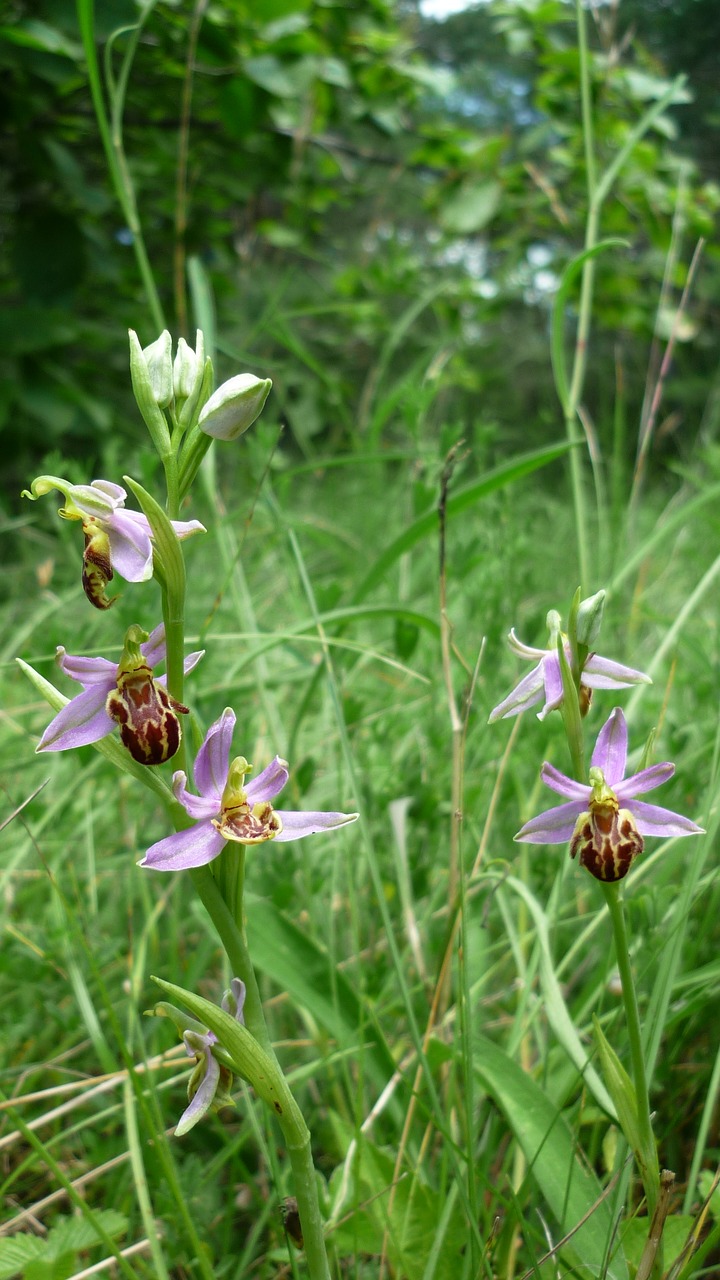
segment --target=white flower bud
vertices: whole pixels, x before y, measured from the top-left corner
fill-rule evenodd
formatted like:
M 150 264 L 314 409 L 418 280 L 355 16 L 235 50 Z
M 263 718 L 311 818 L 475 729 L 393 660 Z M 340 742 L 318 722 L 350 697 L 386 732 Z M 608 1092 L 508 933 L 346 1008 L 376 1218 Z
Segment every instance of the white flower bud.
M 174 392 L 176 401 L 185 401 L 193 394 L 198 378 L 202 378 L 204 367 L 204 339 L 202 331 L 198 330 L 196 336 L 196 348 L 194 352 L 182 336 L 178 341 L 177 350 L 173 367 L 173 378 Z
M 198 423 L 204 433 L 214 438 L 228 441 L 238 438 L 256 420 L 263 408 L 272 385 L 271 379 L 261 379 L 248 373 L 236 376 L 223 383 L 206 402 L 199 416 Z
M 152 395 L 155 402 L 160 408 L 166 407 L 173 401 L 172 346 L 170 332 L 165 329 L 157 340 L 142 350 L 142 355 L 148 371 Z
M 593 648 L 599 634 L 602 622 L 606 594 L 605 590 L 600 590 L 593 596 L 581 601 L 578 610 L 576 631 L 578 643 L 584 645 L 589 649 Z

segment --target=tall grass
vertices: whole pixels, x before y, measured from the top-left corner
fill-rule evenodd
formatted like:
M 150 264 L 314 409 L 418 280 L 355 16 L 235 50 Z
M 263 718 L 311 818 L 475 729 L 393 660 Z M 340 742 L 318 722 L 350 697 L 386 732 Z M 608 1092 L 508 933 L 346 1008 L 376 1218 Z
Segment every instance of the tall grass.
M 247 862 L 248 939 L 274 1041 L 311 1126 L 333 1275 L 439 1280 L 558 1275 L 632 1277 L 649 1231 L 640 1189 L 604 1085 L 591 1031 L 594 1016 L 627 1065 L 627 1045 L 607 911 L 593 881 L 558 848 L 529 849 L 511 838 L 544 804 L 538 773 L 543 759 L 569 769 L 555 717 L 486 724 L 488 713 L 519 676 L 502 638 L 512 624 L 527 642 L 544 645 L 547 609 L 567 610 L 583 569 L 583 594 L 609 589 L 601 651 L 652 673 L 654 684 L 611 699 L 597 695 L 587 723 L 592 739 L 616 701 L 625 707 L 636 755 L 654 727 L 656 759 L 674 759 L 677 773 L 660 801 L 703 822 L 707 837 L 651 845 L 625 884 L 628 925 L 659 1156 L 681 1187 L 664 1230 L 666 1275 L 713 1275 L 718 1260 L 718 1199 L 708 1201 L 717 1154 L 715 1107 L 718 1088 L 716 798 L 720 745 L 717 709 L 718 458 L 700 443 L 681 476 L 655 473 L 639 492 L 609 423 L 597 425 L 594 504 L 577 419 L 583 370 L 560 388 L 570 442 L 509 457 L 500 434 L 487 454 L 458 451 L 451 477 L 442 434 L 418 391 L 418 429 L 396 458 L 358 437 L 349 453 L 299 460 L 265 422 L 206 471 L 192 510 L 211 532 L 188 550 L 188 640 L 208 649 L 191 687 L 196 739 L 227 704 L 238 711 L 240 748 L 251 761 L 287 755 L 292 768 L 287 807 L 359 807 L 361 822 L 332 841 L 258 847 Z M 49 712 L 12 663 L 16 652 L 51 679 L 54 647 L 115 657 L 103 618 L 87 617 L 77 580 L 76 545 L 47 511 L 32 520 L 6 529 L 13 548 L 2 657 L 4 852 L 0 874 L 4 942 L 0 958 L 1 1276 L 86 1275 L 102 1257 L 128 1277 L 303 1275 L 304 1257 L 286 1237 L 280 1207 L 293 1192 L 278 1131 L 248 1087 L 237 1088 L 236 1104 L 177 1140 L 171 1130 L 184 1106 L 188 1061 L 167 1020 L 142 1017 L 157 999 L 152 973 L 213 999 L 232 975 L 184 876 L 146 876 L 133 864 L 166 831 L 159 808 L 91 749 L 39 759 L 32 754 Z M 597 227 L 571 275 L 584 275 L 579 337 L 585 363 Z M 126 589 L 114 609 L 117 635 L 153 604 L 151 585 Z M 610 193 L 602 177 L 590 197 L 592 219 Z M 381 352 L 369 387 L 387 375 L 387 353 Z M 557 365 L 564 337 L 558 309 L 553 354 Z

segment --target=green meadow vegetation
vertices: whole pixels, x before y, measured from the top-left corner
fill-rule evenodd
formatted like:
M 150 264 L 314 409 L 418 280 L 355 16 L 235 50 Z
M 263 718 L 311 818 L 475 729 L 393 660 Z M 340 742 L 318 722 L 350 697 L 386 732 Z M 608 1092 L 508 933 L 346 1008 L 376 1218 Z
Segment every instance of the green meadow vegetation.
M 599 6 L 496 0 L 439 22 L 388 0 L 230 0 L 218 5 L 91 0 L 30 6 L 17 0 L 0 25 L 6 185 L 0 247 L 3 487 L 0 1145 L 0 1280 L 84 1277 L 354 1280 L 661 1280 L 717 1276 L 720 1265 L 718 875 L 720 480 L 716 207 L 711 141 L 719 104 L 705 55 L 719 18 L 704 2 Z M 339 811 L 358 820 L 303 839 L 229 843 L 209 866 L 161 873 L 137 865 L 149 848 L 190 824 L 171 785 L 227 707 L 237 716 L 232 747 L 260 773 L 276 755 L 290 763 L 282 811 Z M 668 760 L 676 771 L 649 799 L 702 827 L 651 837 L 622 880 L 602 884 L 560 843 L 513 842 L 521 827 L 574 792 L 555 796 L 541 780 L 543 761 L 589 790 L 592 747 L 616 706 L 629 724 L 629 776 Z M 116 730 L 74 749 L 35 752 L 52 718 L 79 689 L 56 667 L 56 650 L 122 665 L 127 630 L 166 623 L 169 691 L 187 705 L 180 756 L 147 766 L 130 758 Z M 83 529 L 56 512 L 96 478 L 122 485 L 153 531 L 154 578 L 110 581 L 111 608 L 93 609 L 82 588 Z M 274 383 L 259 417 L 230 396 L 236 439 L 210 438 L 196 419 L 212 388 L 189 356 L 194 392 L 177 390 L 159 334 L 194 345 L 200 328 L 218 388 L 245 371 Z M 509 631 L 556 662 L 562 705 L 540 720 L 541 690 L 523 714 L 487 720 L 530 669 L 506 644 Z M 175 1135 L 189 1102 L 185 1027 L 205 1037 L 198 1070 L 221 1064 L 224 1084 L 197 1123 Z M 587 693 L 581 674 L 601 655 L 653 679 Z M 245 1028 L 219 1002 L 237 976 L 246 983 Z M 576 605 L 605 592 L 600 633 Z M 63 477 L 67 493 L 51 488 L 20 499 L 38 476 Z M 178 541 L 169 521 L 201 520 L 206 532 Z M 206 651 L 182 685 L 182 655 Z

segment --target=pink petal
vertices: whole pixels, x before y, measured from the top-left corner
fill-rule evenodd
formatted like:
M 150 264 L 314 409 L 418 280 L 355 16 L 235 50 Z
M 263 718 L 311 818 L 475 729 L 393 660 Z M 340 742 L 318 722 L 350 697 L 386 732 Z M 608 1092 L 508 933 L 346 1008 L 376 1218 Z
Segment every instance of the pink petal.
M 101 686 L 95 685 L 79 694 L 63 707 L 47 727 L 36 749 L 38 752 L 46 750 L 57 751 L 83 746 L 98 741 L 112 732 L 115 726 L 105 708 L 108 689 Z
M 276 755 L 272 762 L 256 777 L 248 782 L 245 788 L 248 801 L 251 805 L 257 802 L 268 801 L 278 794 L 287 783 L 289 776 L 288 762 Z
M 543 682 L 541 663 L 520 681 L 506 698 L 491 711 L 488 723 L 493 723 L 501 718 L 510 717 L 518 714 L 539 701 L 542 696 Z
M 147 640 L 140 645 L 141 652 L 147 661 L 149 665 L 153 668 L 160 663 L 165 661 L 166 655 L 165 630 L 164 623 L 161 622 L 149 635 Z
M 669 762 L 656 764 L 618 783 L 614 789 L 617 796 L 621 801 L 654 789 L 668 780 L 675 773 L 675 766 Z
M 624 688 L 641 683 L 652 684 L 652 679 L 644 673 L 593 653 L 586 663 L 582 675 L 582 682 L 593 689 L 603 689 Z
M 126 490 L 118 484 L 100 479 L 94 479 L 92 482 L 92 487 L 100 491 L 109 498 L 113 505 L 117 507 L 123 505 L 127 496 Z
M 199 520 L 192 520 L 188 521 L 171 521 L 172 526 L 175 533 L 179 540 L 183 540 L 197 532 L 207 532 L 206 528 Z
M 549 809 L 527 822 L 514 837 L 515 842 L 525 842 L 537 844 L 560 844 L 569 841 L 573 833 L 577 819 L 587 806 L 585 801 L 576 800 L 564 805 Z
M 628 733 L 626 720 L 621 709 L 616 707 L 598 734 L 590 765 L 602 770 L 607 784 L 613 788 L 624 778 L 627 756 Z
M 227 779 L 232 741 L 236 718 L 234 712 L 227 707 L 220 717 L 210 726 L 205 739 L 197 754 L 194 770 L 196 786 L 202 797 L 215 800 L 219 806 Z
M 223 848 L 225 841 L 208 820 L 198 823 L 186 830 L 175 833 L 152 845 L 138 865 L 160 871 L 184 870 L 205 865 L 218 856 Z
M 519 640 L 513 627 L 508 636 L 508 641 L 509 645 L 517 655 L 525 659 L 533 660 L 543 658 L 549 650 L 538 649 L 527 645 Z
M 591 792 L 589 786 L 580 783 L 568 777 L 546 761 L 541 768 L 541 776 L 546 785 L 558 793 L 569 798 L 581 800 L 587 806 Z
M 207 532 L 206 528 L 199 520 L 192 520 L 190 521 L 172 521 L 170 522 L 175 533 L 179 540 L 183 540 L 188 537 L 197 532 Z M 137 526 L 145 531 L 152 538 L 152 531 L 149 522 L 143 513 L 135 512 L 126 512 L 136 522 Z
M 545 698 L 545 703 L 542 710 L 538 715 L 538 719 L 542 721 L 550 712 L 561 705 L 563 697 L 563 689 L 559 658 L 556 652 L 546 654 L 540 664 L 543 678 Z
M 144 529 L 138 524 L 136 514 L 128 511 L 117 510 L 104 523 L 110 542 L 110 552 L 112 567 L 129 582 L 145 581 L 152 577 L 152 549 L 150 537 Z
M 191 652 L 184 660 L 183 664 L 184 674 L 187 675 L 196 667 L 205 655 L 205 650 Z
M 651 837 L 679 837 L 691 835 L 704 834 L 704 830 L 689 819 L 672 811 L 640 801 L 628 800 L 624 806 L 634 815 L 640 835 Z
M 89 657 L 68 655 L 62 646 L 57 646 L 56 659 L 59 667 L 66 675 L 88 687 L 96 685 L 103 685 L 106 694 L 115 684 L 116 680 L 117 664 L 101 657 Z
M 187 774 L 182 771 L 178 771 L 173 774 L 172 790 L 176 798 L 190 816 L 197 820 L 204 820 L 219 816 L 219 800 L 214 797 L 205 798 L 197 796 L 187 790 Z
M 198 1051 L 203 1053 L 205 1070 L 201 1081 L 192 1099 L 180 1118 L 175 1129 L 175 1136 L 184 1136 L 212 1107 L 220 1078 L 220 1065 L 214 1057 L 207 1042 L 208 1037 L 203 1037 L 191 1032 L 186 1032 L 183 1038 L 189 1057 L 195 1057 Z
M 306 837 L 306 836 L 346 826 L 356 821 L 359 815 L 357 813 L 349 814 L 334 812 L 312 812 L 282 811 L 276 810 L 277 815 L 282 821 L 283 829 L 274 839 L 278 842 L 286 842 Z

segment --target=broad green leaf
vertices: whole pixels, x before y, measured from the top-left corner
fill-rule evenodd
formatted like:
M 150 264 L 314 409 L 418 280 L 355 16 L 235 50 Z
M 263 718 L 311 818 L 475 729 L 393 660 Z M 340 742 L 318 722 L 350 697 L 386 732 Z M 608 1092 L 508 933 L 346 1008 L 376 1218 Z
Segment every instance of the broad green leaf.
M 628 1274 L 624 1256 L 617 1248 L 608 1262 L 606 1255 L 614 1234 L 614 1222 L 610 1204 L 602 1196 L 602 1189 L 592 1170 L 578 1158 L 576 1140 L 565 1119 L 530 1076 L 493 1042 L 481 1036 L 476 1040 L 475 1071 L 484 1088 L 503 1114 L 525 1156 L 532 1174 L 564 1235 L 590 1214 L 563 1249 L 562 1255 L 580 1268 L 578 1274 L 613 1280 L 627 1280 Z
M 67 37 L 64 33 L 41 20 L 29 18 L 14 26 L 0 26 L 0 38 L 16 44 L 48 54 L 62 55 L 77 62 L 80 58 L 82 51 L 79 45 Z
M 79 1252 L 99 1242 L 100 1236 L 89 1219 L 74 1216 L 61 1218 L 51 1229 L 47 1237 L 48 1248 L 53 1257 L 63 1252 L 72 1251 Z M 123 1214 L 111 1209 L 94 1211 L 94 1217 L 107 1234 L 113 1237 L 119 1236 L 127 1230 L 128 1220 Z
M 480 183 L 467 183 L 443 203 L 439 212 L 439 221 L 445 231 L 460 235 L 468 234 L 480 231 L 490 222 L 499 207 L 502 191 L 501 185 L 493 180 Z
M 153 558 L 155 569 L 161 568 L 163 579 L 167 586 L 168 594 L 171 601 L 181 601 L 185 591 L 185 568 L 183 554 L 177 537 L 166 513 L 151 494 L 129 476 L 122 477 L 137 499 L 151 527 L 153 538 Z
M 46 1259 L 48 1255 L 46 1241 L 36 1236 L 27 1234 L 17 1234 L 10 1237 L 0 1238 L 0 1280 L 8 1280 L 26 1270 L 28 1264 L 34 1259 Z
M 218 1006 L 188 990 L 152 975 L 152 980 L 164 991 L 189 1010 L 200 1022 L 214 1033 L 232 1060 L 236 1072 L 250 1083 L 256 1092 L 271 1109 L 282 1115 L 281 1097 L 278 1084 L 278 1069 L 247 1029 L 232 1016 Z
M 654 1148 L 648 1149 L 644 1146 L 638 1115 L 636 1092 L 633 1083 L 614 1050 L 608 1041 L 596 1016 L 593 1016 L 593 1027 L 605 1081 L 614 1102 L 620 1126 L 625 1137 L 635 1154 L 645 1183 L 647 1173 L 657 1169 L 657 1155 Z

